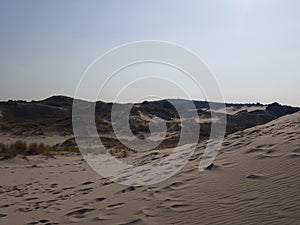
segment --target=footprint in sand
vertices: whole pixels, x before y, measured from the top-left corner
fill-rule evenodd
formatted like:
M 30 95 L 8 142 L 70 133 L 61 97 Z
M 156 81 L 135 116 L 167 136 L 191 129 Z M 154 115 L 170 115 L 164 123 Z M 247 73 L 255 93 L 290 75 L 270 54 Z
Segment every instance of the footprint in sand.
M 99 217 L 99 215 L 91 220 L 98 222 L 100 223 L 98 224 L 102 224 L 99 222 L 106 220 L 112 219 L 113 216 L 109 214 L 104 214 L 106 215 L 100 215 Z
M 191 205 L 185 204 L 181 202 L 171 200 L 167 201 L 165 200 L 161 205 L 162 208 L 166 208 L 173 211 L 178 212 L 185 212 L 193 210 L 191 209 Z
M 79 194 L 86 195 L 93 191 L 93 188 L 83 188 L 85 189 L 81 189 L 77 191 L 81 193 Z
M 75 210 L 74 210 L 67 213 L 65 216 L 66 217 L 72 220 L 79 220 L 85 218 L 86 215 L 96 210 L 92 208 L 80 208 Z
M 85 186 L 86 185 L 94 184 L 95 183 L 91 181 L 87 181 L 81 184 L 81 185 Z
M 114 203 L 116 204 L 111 204 L 106 207 L 106 209 L 111 210 L 123 207 L 124 205 L 124 203 Z
M 143 219 L 134 219 L 134 220 L 124 223 L 119 224 L 122 225 L 133 225 L 140 224 L 144 224 L 142 220 Z
M 36 222 L 32 222 L 26 224 L 28 225 L 56 225 L 60 224 L 56 222 L 52 222 L 47 219 L 42 219 Z
M 94 200 L 97 202 L 101 202 L 107 199 L 104 197 L 99 197 Z
M 30 201 L 37 200 L 39 198 L 37 197 L 33 197 L 24 199 L 26 201 Z
M 238 165 L 238 163 L 232 162 L 225 162 L 221 164 L 222 167 L 227 168 L 232 168 Z
M 15 205 L 13 204 L 3 204 L 5 205 L 1 205 L 0 208 L 6 208 L 12 205 Z M 1 217 L 1 216 L 0 215 L 0 217 Z
M 46 223 L 50 221 L 46 219 L 42 219 L 38 221 L 40 222 L 38 223 Z
M 51 191 L 49 192 L 55 195 L 61 194 L 63 192 L 59 191 Z
M 120 193 L 122 193 L 134 191 L 137 189 L 133 186 L 130 186 L 126 188 L 121 190 Z
M 265 177 L 261 175 L 250 174 L 250 176 L 249 174 L 246 178 L 248 179 L 257 180 L 265 179 Z
M 55 188 L 59 185 L 55 183 L 51 184 L 50 185 L 51 188 Z
M 163 188 L 165 190 L 176 190 L 181 189 L 185 187 L 184 183 L 180 182 L 174 182 L 169 185 Z
M 164 198 L 164 201 L 172 201 L 175 202 L 173 201 L 179 202 L 184 201 L 182 198 L 178 197 L 169 197 L 171 196 Z
M 176 203 L 170 206 L 171 210 L 178 212 L 186 212 L 191 210 L 191 207 L 189 205 L 185 204 L 180 204 Z
M 63 190 L 70 190 L 76 188 L 72 186 L 68 187 L 65 187 L 61 189 Z

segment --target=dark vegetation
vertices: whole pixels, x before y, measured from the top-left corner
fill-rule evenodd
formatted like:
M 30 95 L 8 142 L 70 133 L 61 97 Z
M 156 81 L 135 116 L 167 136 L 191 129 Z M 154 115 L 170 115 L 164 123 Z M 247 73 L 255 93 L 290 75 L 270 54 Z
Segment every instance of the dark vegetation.
M 63 147 L 56 145 L 57 146 L 52 146 L 46 145 L 42 143 L 32 143 L 28 144 L 24 141 L 17 141 L 15 142 L 10 144 L 6 144 L 0 143 L 0 159 L 14 158 L 17 155 L 27 156 L 32 155 L 36 155 L 41 154 L 46 156 L 53 157 L 53 153 L 56 152 L 79 152 L 78 148 L 76 147 Z
M 56 134 L 61 135 L 73 135 L 72 122 L 72 110 L 73 98 L 62 96 L 54 96 L 44 100 L 28 102 L 22 101 L 16 101 L 0 102 L 0 109 L 2 116 L 0 119 L 0 132 L 18 137 L 38 135 Z M 166 123 L 169 135 L 160 144 L 157 149 L 176 147 L 180 138 L 181 126 L 178 113 L 172 104 L 167 100 L 136 103 L 130 113 L 130 128 L 133 134 L 140 139 L 145 139 L 150 135 L 149 122 L 142 118 L 141 114 L 151 117 L 157 117 L 163 119 Z M 248 112 L 247 110 L 241 111 L 233 115 L 227 115 L 226 135 L 258 125 L 264 124 L 279 117 L 299 111 L 298 107 L 283 106 L 277 103 L 274 103 L 266 106 L 266 110 L 259 110 Z M 112 103 L 105 103 L 100 101 L 93 103 L 77 100 L 75 101 L 79 101 L 83 108 L 87 107 L 91 107 L 95 108 L 95 119 L 97 130 L 102 142 L 107 148 L 116 150 L 111 150 L 112 153 L 120 156 L 128 154 L 122 150 L 127 148 L 115 137 L 111 122 L 111 115 Z M 25 154 L 47 154 L 52 151 L 61 151 L 62 148 L 71 148 L 65 150 L 71 150 L 76 147 L 75 139 L 65 141 L 60 147 L 46 146 L 42 144 L 35 144 L 19 146 L 21 143 L 15 143 L 10 146 L 1 144 L 0 146 L 1 154 L 14 155 L 21 151 Z M 193 101 L 200 118 L 211 118 L 210 106 L 208 102 L 204 101 Z M 211 126 L 211 122 L 200 123 L 200 132 L 199 141 L 209 138 Z M 236 110 L 246 106 L 264 106 L 260 103 L 250 104 L 235 104 L 227 103 L 226 107 L 234 107 Z M 187 100 L 179 100 L 173 100 L 183 108 L 189 110 L 190 102 Z M 215 108 L 222 107 L 221 103 L 211 103 Z M 123 103 L 122 107 L 128 106 Z

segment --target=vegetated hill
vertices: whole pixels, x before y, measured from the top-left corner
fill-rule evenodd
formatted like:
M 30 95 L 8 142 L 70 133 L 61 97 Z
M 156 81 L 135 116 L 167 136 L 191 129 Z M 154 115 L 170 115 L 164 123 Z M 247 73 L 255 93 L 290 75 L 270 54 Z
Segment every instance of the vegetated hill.
M 73 133 L 72 126 L 72 110 L 73 98 L 62 96 L 53 96 L 44 100 L 28 102 L 22 101 L 16 101 L 0 102 L 0 111 L 2 116 L 0 118 L 0 132 L 13 135 L 41 135 L 51 133 L 55 133 L 61 135 L 68 135 Z M 179 137 L 181 128 L 178 113 L 173 105 L 167 100 L 160 100 L 135 104 L 131 110 L 130 119 L 130 126 L 133 133 L 138 137 L 142 139 L 149 135 L 150 131 L 148 125 L 150 121 L 144 118 L 158 117 L 167 121 L 167 127 L 169 132 L 175 134 L 168 140 L 175 144 Z M 277 103 L 265 106 L 258 103 L 256 104 L 227 104 L 225 105 L 238 111 L 232 114 L 227 114 L 227 125 L 226 134 L 231 133 L 268 122 L 279 117 L 299 111 L 299 108 L 287 106 L 283 106 Z M 91 106 L 95 107 L 97 129 L 100 135 L 114 135 L 111 123 L 110 112 L 111 114 L 112 103 L 107 103 L 99 101 L 95 104 L 84 101 L 81 102 L 87 107 Z M 205 101 L 193 101 L 200 118 L 210 119 L 211 113 L 209 103 Z M 200 140 L 209 137 L 211 122 L 204 120 L 200 122 L 201 135 Z M 188 107 L 190 104 L 189 100 L 172 100 L 172 102 L 177 101 L 176 103 L 183 107 Z M 265 109 L 249 111 L 246 109 L 253 106 L 260 107 L 265 107 Z M 213 103 L 215 107 L 223 105 L 219 103 Z M 127 105 L 123 104 L 124 108 Z

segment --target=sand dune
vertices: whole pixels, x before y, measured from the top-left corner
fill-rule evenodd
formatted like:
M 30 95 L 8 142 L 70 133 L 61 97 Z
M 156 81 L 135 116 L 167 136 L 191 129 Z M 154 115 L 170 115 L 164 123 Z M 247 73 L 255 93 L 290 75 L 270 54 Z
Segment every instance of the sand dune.
M 167 180 L 156 185 L 144 187 L 129 187 L 113 183 L 95 173 L 79 155 L 56 155 L 54 159 L 41 156 L 30 156 L 26 159 L 18 157 L 0 162 L 1 183 L 0 188 L 0 224 L 124 224 L 185 224 L 299 224 L 300 218 L 300 168 L 299 164 L 300 156 L 300 112 L 292 115 L 282 117 L 267 124 L 254 127 L 241 132 L 234 133 L 225 138 L 223 146 L 211 169 L 203 172 L 198 171 L 199 162 L 205 143 L 201 144 L 189 162 L 179 173 Z M 159 159 L 162 155 L 149 152 L 128 159 L 136 162 L 149 163 Z

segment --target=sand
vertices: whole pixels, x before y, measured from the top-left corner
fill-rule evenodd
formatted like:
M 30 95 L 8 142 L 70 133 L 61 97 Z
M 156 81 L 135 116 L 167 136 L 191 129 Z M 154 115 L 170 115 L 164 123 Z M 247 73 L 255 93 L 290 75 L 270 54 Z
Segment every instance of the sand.
M 0 162 L 0 224 L 107 224 L 180 224 L 184 225 L 189 224 L 299 224 L 300 214 L 300 113 L 291 115 L 280 118 L 264 125 L 258 126 L 230 135 L 225 138 L 222 149 L 214 162 L 215 166 L 210 170 L 199 172 L 198 167 L 204 144 L 200 144 L 194 156 L 184 168 L 177 174 L 164 182 L 151 186 L 134 188 L 113 183 L 101 177 L 89 167 L 80 155 L 56 155 L 54 159 L 41 156 L 34 156 L 24 159 L 19 157 Z M 131 156 L 135 160 L 144 159 L 147 163 L 153 161 L 149 152 L 142 155 Z
M 244 106 L 239 108 L 235 107 L 226 107 L 226 113 L 229 115 L 233 115 L 246 110 L 247 112 L 251 112 L 259 110 L 264 111 L 266 110 L 266 106 Z M 213 110 L 216 112 L 222 112 L 220 113 L 224 112 L 224 109 L 219 109 L 221 110 Z

